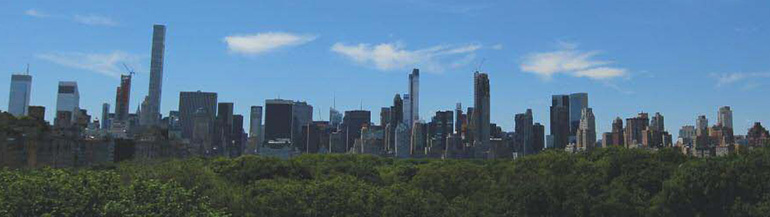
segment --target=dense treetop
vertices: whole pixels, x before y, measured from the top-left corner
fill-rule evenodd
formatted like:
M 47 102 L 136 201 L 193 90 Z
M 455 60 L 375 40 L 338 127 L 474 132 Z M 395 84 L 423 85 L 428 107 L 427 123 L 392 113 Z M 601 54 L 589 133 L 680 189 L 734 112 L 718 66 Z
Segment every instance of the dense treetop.
M 286 160 L 255 156 L 245 156 L 233 159 L 207 159 L 197 158 L 143 162 L 128 162 L 85 169 L 0 169 L 0 216 L 37 216 L 41 215 L 64 216 L 216 216 L 221 215 L 246 216 L 646 216 L 770 216 L 770 149 L 763 148 L 722 157 L 702 159 L 687 157 L 674 150 L 664 149 L 655 152 L 637 149 L 609 148 L 578 154 L 550 151 L 516 160 L 398 160 L 365 155 L 304 155 Z

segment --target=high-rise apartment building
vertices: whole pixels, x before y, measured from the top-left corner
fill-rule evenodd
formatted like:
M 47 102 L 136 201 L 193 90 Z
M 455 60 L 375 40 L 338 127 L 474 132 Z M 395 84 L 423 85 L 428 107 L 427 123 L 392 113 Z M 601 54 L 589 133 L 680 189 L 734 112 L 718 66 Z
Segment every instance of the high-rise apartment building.
M 8 112 L 14 116 L 19 117 L 28 115 L 28 109 L 30 102 L 32 76 L 28 75 L 15 74 L 11 76 L 10 95 L 9 94 Z
M 412 115 L 411 113 L 412 111 L 411 106 L 412 102 L 410 94 L 403 94 L 403 111 L 402 115 L 403 119 L 402 122 L 405 123 L 411 130 L 412 124 L 412 118 L 411 120 Z
M 477 147 L 476 152 L 479 157 L 481 152 L 487 152 L 490 147 L 490 138 L 491 134 L 490 125 L 490 84 L 488 74 L 477 72 L 474 73 L 474 108 L 472 118 L 472 127 L 474 130 L 474 142 L 473 146 Z
M 409 105 L 410 113 L 409 111 L 410 117 L 410 122 L 407 122 L 407 124 L 411 125 L 415 122 L 420 120 L 419 115 L 419 78 L 420 76 L 419 69 L 413 69 L 412 73 L 409 76 L 409 89 L 410 101 Z
M 526 155 L 527 154 L 536 153 L 534 146 L 534 142 L 533 125 L 534 124 L 533 117 L 531 109 L 527 109 L 525 113 L 516 114 L 514 117 L 515 126 L 514 127 L 514 136 L 515 152 Z
M 569 142 L 570 124 L 570 101 L 568 95 L 552 95 L 552 104 L 550 108 L 550 133 L 553 144 L 553 148 L 560 149 L 564 149 Z
M 545 126 L 539 123 L 535 123 L 533 126 L 532 135 L 533 140 L 532 145 L 532 153 L 537 153 L 543 150 L 545 147 L 546 142 L 545 141 Z
M 121 79 L 120 86 L 117 88 L 116 92 L 115 115 L 115 119 L 118 121 L 124 121 L 128 118 L 129 112 L 129 105 L 131 88 L 131 84 L 132 76 L 130 75 L 121 75 L 120 81 Z
M 733 129 L 733 113 L 730 107 L 728 106 L 724 106 L 719 108 L 718 113 L 718 122 L 717 124 L 721 126 L 726 128 Z
M 625 138 L 625 143 L 626 147 L 637 147 L 641 145 L 645 136 L 643 132 L 649 125 L 649 118 L 647 113 L 640 113 L 635 117 L 626 119 L 626 126 L 624 134 Z
M 141 124 L 146 125 L 157 125 L 161 117 L 160 110 L 162 85 L 164 62 L 165 43 L 166 27 L 163 25 L 154 25 L 153 30 L 151 54 L 149 91 L 146 99 L 147 103 L 147 108 L 142 110 L 142 115 L 140 121 Z
M 354 110 L 352 111 L 346 111 L 343 120 L 342 126 L 344 133 L 345 131 L 346 150 L 351 150 L 349 149 L 354 146 L 355 140 L 361 137 L 361 131 L 362 127 L 371 123 L 371 112 L 364 110 Z
M 235 149 L 233 142 L 234 138 L 232 136 L 234 131 L 233 127 L 234 123 L 234 103 L 228 102 L 219 102 L 217 108 L 217 116 L 215 117 L 214 132 L 214 147 L 219 152 L 214 154 L 217 154 L 227 156 Z
M 109 129 L 110 127 L 110 123 L 111 121 L 109 115 L 110 117 L 110 104 L 107 103 L 103 103 L 102 106 L 101 123 L 101 128 L 104 129 Z
M 703 135 L 708 135 L 708 127 L 709 129 L 708 119 L 704 116 L 706 115 L 700 115 L 696 120 L 696 135 L 700 136 Z
M 182 132 L 182 138 L 192 139 L 193 137 L 195 114 L 199 116 L 204 115 L 211 120 L 201 120 L 201 124 L 212 127 L 212 129 L 216 113 L 217 101 L 217 93 L 196 91 L 197 92 L 180 92 L 180 98 L 178 110 L 179 112 L 179 120 Z M 212 137 L 208 135 L 200 137 L 208 139 Z M 200 120 L 202 117 L 198 117 Z
M 577 140 L 577 147 L 585 149 L 590 150 L 594 148 L 596 143 L 596 138 L 595 117 L 593 113 L 591 108 L 584 108 L 582 112 L 579 126 L 578 131 L 576 136 Z

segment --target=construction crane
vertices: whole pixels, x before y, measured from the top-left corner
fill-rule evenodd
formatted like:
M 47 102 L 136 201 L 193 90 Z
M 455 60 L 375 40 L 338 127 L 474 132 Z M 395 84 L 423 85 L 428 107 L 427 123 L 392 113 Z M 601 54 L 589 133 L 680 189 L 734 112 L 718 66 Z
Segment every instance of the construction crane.
M 129 75 L 133 76 L 135 73 L 135 72 L 132 68 L 128 67 L 125 63 L 122 63 L 122 64 L 126 70 L 129 74 Z
M 486 60 L 486 58 L 483 58 L 480 62 L 476 69 L 477 73 L 478 72 L 482 69 L 481 68 Z

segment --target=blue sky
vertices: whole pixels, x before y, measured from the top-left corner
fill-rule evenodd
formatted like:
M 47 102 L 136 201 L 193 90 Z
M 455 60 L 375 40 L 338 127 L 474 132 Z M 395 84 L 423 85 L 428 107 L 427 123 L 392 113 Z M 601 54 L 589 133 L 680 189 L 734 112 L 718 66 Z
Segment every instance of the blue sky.
M 235 102 L 236 112 L 247 115 L 249 105 L 263 105 L 265 99 L 277 97 L 307 101 L 316 108 L 315 119 L 328 119 L 328 110 L 335 96 L 337 109 L 346 110 L 362 108 L 374 111 L 373 121 L 378 123 L 380 107 L 390 105 L 394 94 L 407 92 L 407 76 L 413 67 L 421 68 L 421 119 L 429 119 L 434 111 L 453 109 L 456 102 L 472 105 L 472 73 L 483 59 L 482 71 L 489 73 L 491 84 L 492 121 L 509 130 L 513 129 L 513 116 L 532 107 L 536 121 L 547 124 L 550 95 L 575 92 L 588 92 L 590 105 L 596 114 L 599 133 L 607 131 L 616 115 L 625 118 L 640 112 L 661 112 L 666 118 L 666 128 L 675 135 L 682 124 L 693 124 L 698 114 L 705 114 L 714 124 L 718 106 L 729 105 L 734 109 L 736 133 L 744 134 L 755 120 L 770 125 L 768 92 L 770 80 L 770 1 L 719 0 L 577 1 L 526 0 L 522 1 L 447 1 L 425 0 L 351 1 L 225 1 L 206 3 L 199 1 L 0 1 L 0 83 L 8 84 L 12 73 L 22 72 L 28 62 L 33 76 L 32 104 L 46 106 L 52 118 L 58 81 L 73 80 L 79 82 L 82 107 L 99 117 L 101 102 L 113 103 L 123 62 L 136 69 L 131 96 L 132 112 L 147 93 L 152 24 L 167 24 L 166 56 L 162 102 L 162 113 L 177 109 L 179 92 L 199 90 L 217 92 L 221 101 Z M 2 92 L 0 102 L 7 103 L 8 92 Z

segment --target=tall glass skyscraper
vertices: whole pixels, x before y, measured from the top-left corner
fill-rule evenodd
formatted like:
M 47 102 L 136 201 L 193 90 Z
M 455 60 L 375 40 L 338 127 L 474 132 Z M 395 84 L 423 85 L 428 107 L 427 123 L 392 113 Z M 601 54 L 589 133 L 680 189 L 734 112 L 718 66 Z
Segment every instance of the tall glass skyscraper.
M 13 115 L 18 117 L 27 115 L 30 101 L 31 86 L 32 78 L 30 75 L 12 75 L 10 88 L 10 92 L 8 108 L 8 112 Z
M 588 108 L 588 93 L 574 93 L 569 95 L 569 113 L 570 129 L 569 142 L 576 142 L 575 139 L 581 120 L 582 114 L 583 109 Z

